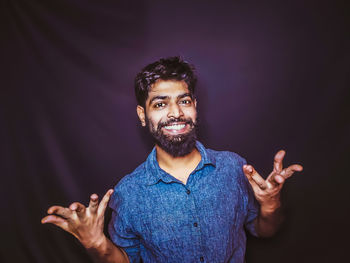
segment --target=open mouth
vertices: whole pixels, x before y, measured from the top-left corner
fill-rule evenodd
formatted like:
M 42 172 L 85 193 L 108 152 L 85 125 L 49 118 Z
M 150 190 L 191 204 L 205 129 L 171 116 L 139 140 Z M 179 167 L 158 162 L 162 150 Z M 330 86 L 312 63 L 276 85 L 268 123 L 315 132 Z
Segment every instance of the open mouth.
M 164 126 L 163 129 L 168 133 L 175 134 L 179 134 L 183 133 L 187 131 L 188 125 L 185 123 L 172 123 L 172 124 Z
M 176 125 L 165 126 L 164 128 L 168 130 L 180 130 L 184 128 L 185 128 L 186 125 L 184 124 L 174 124 Z

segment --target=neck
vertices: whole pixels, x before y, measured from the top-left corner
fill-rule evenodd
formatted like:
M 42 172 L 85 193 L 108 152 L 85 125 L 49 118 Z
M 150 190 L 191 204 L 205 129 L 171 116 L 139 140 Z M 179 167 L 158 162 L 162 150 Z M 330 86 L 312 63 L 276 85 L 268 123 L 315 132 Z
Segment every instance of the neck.
M 197 166 L 201 159 L 201 155 L 196 147 L 188 154 L 184 156 L 180 157 L 175 157 L 166 152 L 161 148 L 157 144 L 156 146 L 157 156 L 157 160 L 160 168 L 172 175 L 186 184 L 189 175 Z
M 184 156 L 179 157 L 175 157 L 171 155 L 165 151 L 160 147 L 156 144 L 157 159 L 158 163 L 159 163 L 160 167 L 166 167 L 170 169 L 175 170 L 180 165 L 184 165 L 192 163 L 195 160 L 199 157 L 199 161 L 201 157 L 199 152 L 196 147 L 188 154 Z

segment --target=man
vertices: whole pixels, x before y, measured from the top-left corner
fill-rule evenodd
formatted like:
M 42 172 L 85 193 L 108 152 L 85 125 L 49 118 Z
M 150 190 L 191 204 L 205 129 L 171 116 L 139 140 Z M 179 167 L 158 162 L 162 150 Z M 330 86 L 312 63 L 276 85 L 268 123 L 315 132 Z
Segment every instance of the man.
M 68 208 L 57 206 L 50 207 L 42 223 L 53 223 L 77 237 L 97 262 L 175 262 L 244 262 L 246 240 L 245 229 L 254 235 L 265 237 L 273 235 L 282 221 L 280 191 L 286 179 L 296 171 L 302 171 L 302 166 L 296 164 L 283 169 L 282 164 L 285 152 L 280 150 L 275 157 L 273 170 L 265 181 L 251 165 L 247 165 L 244 159 L 232 152 L 222 152 L 206 149 L 200 142 L 196 141 L 197 117 L 197 103 L 194 93 L 196 81 L 192 66 L 177 57 L 173 57 L 157 61 L 145 67 L 137 76 L 135 82 L 135 91 L 138 104 L 137 113 L 142 126 L 147 127 L 155 140 L 155 147 L 145 162 L 120 181 L 113 191 L 109 190 L 100 203 L 96 194 L 91 195 L 89 208 L 79 203 L 74 203 Z M 109 200 L 113 213 L 109 227 L 110 241 L 103 232 L 104 213 Z

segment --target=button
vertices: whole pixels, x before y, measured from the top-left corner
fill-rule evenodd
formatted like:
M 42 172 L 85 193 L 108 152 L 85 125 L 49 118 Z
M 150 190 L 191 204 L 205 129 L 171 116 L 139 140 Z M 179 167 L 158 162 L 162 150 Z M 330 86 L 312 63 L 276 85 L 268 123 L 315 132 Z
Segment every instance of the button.
M 195 226 L 193 227 L 197 227 L 198 225 L 196 221 L 193 225 Z
M 204 262 L 204 257 L 200 257 L 200 261 L 203 262 Z
M 189 190 L 187 190 L 186 193 L 189 194 L 192 192 Z

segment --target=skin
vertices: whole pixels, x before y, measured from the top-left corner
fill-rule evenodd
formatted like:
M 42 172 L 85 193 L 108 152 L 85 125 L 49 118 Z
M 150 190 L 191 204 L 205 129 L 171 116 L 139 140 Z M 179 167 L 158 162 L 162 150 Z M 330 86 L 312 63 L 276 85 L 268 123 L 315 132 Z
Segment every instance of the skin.
M 294 164 L 284 169 L 282 161 L 285 155 L 285 150 L 281 150 L 276 153 L 274 159 L 273 170 L 269 175 L 266 180 L 261 177 L 252 165 L 243 165 L 243 171 L 253 189 L 255 197 L 260 205 L 260 211 L 259 215 L 255 221 L 256 228 L 259 236 L 262 237 L 269 237 L 275 234 L 283 220 L 283 216 L 281 209 L 280 192 L 286 180 L 296 172 L 301 172 L 304 168 L 298 164 Z
M 109 200 L 113 190 L 108 190 L 102 199 L 100 203 L 96 194 L 91 195 L 88 208 L 79 202 L 72 203 L 69 207 L 55 206 L 50 207 L 47 212 L 49 214 L 41 220 L 43 224 L 49 223 L 57 226 L 70 233 L 78 239 L 91 255 L 95 262 L 115 262 L 113 263 L 129 262 L 128 258 L 124 250 L 113 244 L 103 233 L 104 219 L 104 214 Z M 300 172 L 303 169 L 301 165 L 295 164 L 283 169 L 282 162 L 286 152 L 282 150 L 275 155 L 273 169 L 267 179 L 263 179 L 251 165 L 244 165 L 242 168 L 244 173 L 253 189 L 255 197 L 260 204 L 260 210 L 258 218 L 254 221 L 259 236 L 266 237 L 273 235 L 276 231 L 281 223 L 283 218 L 281 210 L 280 192 L 286 180 L 296 172 Z M 196 100 L 191 97 L 186 83 L 182 81 L 167 81 L 159 80 L 151 88 L 144 108 L 138 104 L 137 109 L 137 113 L 142 126 L 146 126 L 146 120 L 153 125 L 156 130 L 159 123 L 176 118 L 190 118 L 194 123 L 197 116 L 197 112 L 196 108 L 197 104 Z M 189 175 L 195 168 L 201 160 L 201 156 L 196 148 L 186 156 L 180 157 L 174 157 L 169 154 L 156 145 L 157 155 L 158 162 L 161 168 L 181 181 L 186 184 Z M 179 130 L 162 128 L 162 132 L 170 136 L 189 132 L 190 128 L 187 124 L 183 129 Z
M 156 130 L 160 122 L 165 122 L 175 118 L 181 118 L 190 119 L 194 122 L 196 121 L 197 113 L 196 108 L 197 104 L 196 100 L 192 98 L 186 83 L 183 81 L 158 81 L 152 86 L 145 104 L 145 109 L 139 105 L 137 107 L 137 113 L 142 126 L 146 126 L 146 117 L 151 124 Z M 174 157 L 166 152 L 156 144 L 157 156 L 157 160 L 161 168 L 179 180 L 186 184 L 189 175 L 197 166 L 201 159 L 201 155 L 195 147 L 192 152 L 183 157 Z M 190 125 L 186 124 L 184 128 L 180 130 L 170 130 L 163 127 L 162 132 L 168 136 L 172 136 L 180 134 L 187 134 L 190 130 Z M 182 122 L 177 122 L 174 124 L 185 124 Z
M 48 215 L 41 220 L 42 224 L 50 223 L 59 227 L 75 236 L 87 250 L 90 255 L 95 262 L 116 263 L 125 263 L 129 262 L 127 255 L 124 251 L 113 244 L 103 233 L 104 221 L 104 216 L 107 205 L 113 190 L 111 189 L 107 191 L 99 204 L 98 197 L 95 193 L 90 196 L 90 202 L 88 207 L 86 207 L 82 204 L 77 202 L 72 203 L 68 208 L 60 206 L 52 206 L 47 210 Z

